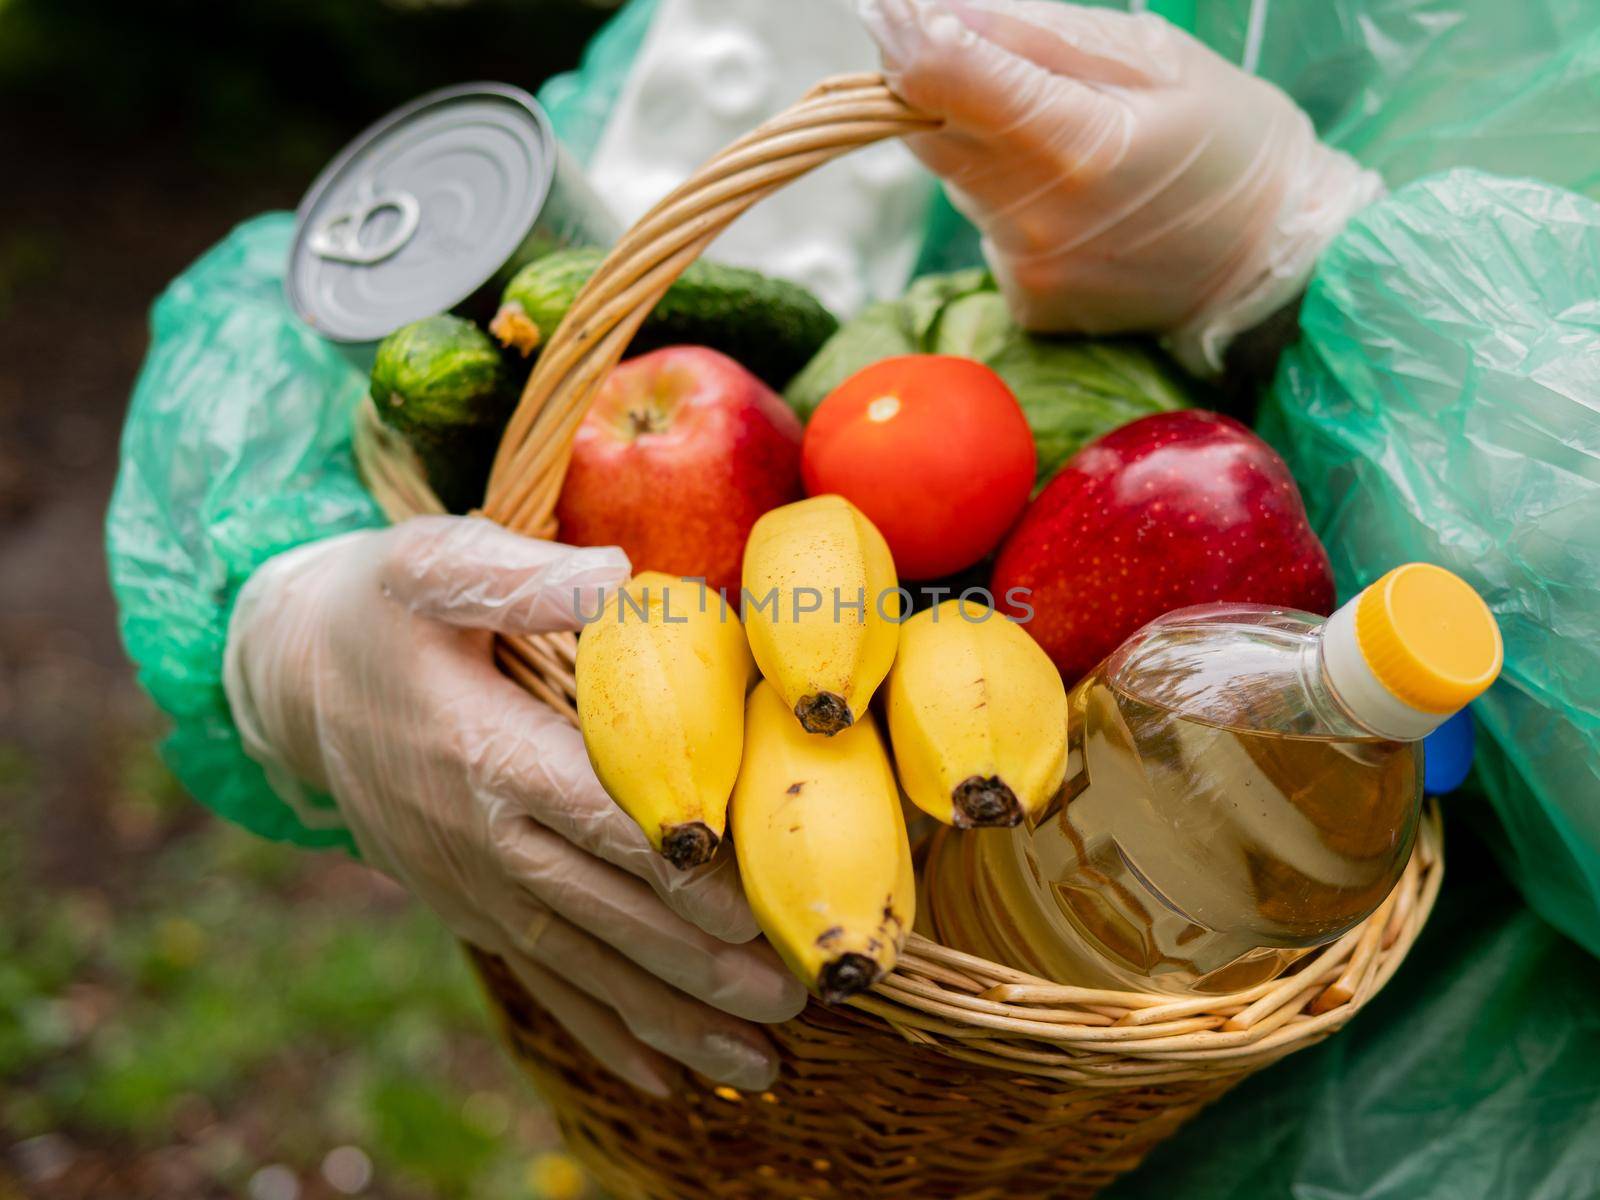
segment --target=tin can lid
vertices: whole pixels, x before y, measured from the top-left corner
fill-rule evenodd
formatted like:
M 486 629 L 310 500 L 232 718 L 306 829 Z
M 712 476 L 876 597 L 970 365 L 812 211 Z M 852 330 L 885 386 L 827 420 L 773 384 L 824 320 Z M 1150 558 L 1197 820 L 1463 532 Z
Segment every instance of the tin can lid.
M 394 111 L 361 133 L 318 176 L 299 205 L 285 284 L 289 302 L 302 319 L 326 337 L 341 342 L 372 342 L 413 320 L 451 309 L 474 294 L 504 266 L 532 230 L 550 189 L 556 161 L 554 137 L 542 110 L 528 93 L 509 84 L 475 83 L 434 91 Z

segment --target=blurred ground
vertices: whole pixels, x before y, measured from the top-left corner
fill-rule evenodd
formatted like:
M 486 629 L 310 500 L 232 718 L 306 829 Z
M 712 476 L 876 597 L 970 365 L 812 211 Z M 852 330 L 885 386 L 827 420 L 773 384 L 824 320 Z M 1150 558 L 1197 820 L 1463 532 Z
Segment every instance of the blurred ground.
M 146 308 L 164 283 L 237 221 L 269 207 L 292 207 L 314 166 L 367 119 L 434 83 L 483 75 L 535 85 L 541 75 L 461 62 L 460 47 L 349 76 L 363 82 L 319 109 L 299 70 L 278 80 L 267 58 L 294 37 L 288 5 L 253 51 L 235 38 L 240 15 L 218 20 L 210 47 L 183 29 L 180 52 L 128 45 L 134 23 L 153 46 L 195 14 L 180 3 L 107 10 L 101 26 L 95 5 L 0 3 L 0 1200 L 137 1200 L 504 1197 L 581 1196 L 586 1187 L 534 1098 L 496 1049 L 453 941 L 385 881 L 344 859 L 265 844 L 216 820 L 177 791 L 153 750 L 162 724 L 133 682 L 117 641 L 99 537 L 123 410 L 146 340 Z M 569 64 L 604 11 L 577 4 L 521 5 L 524 21 L 554 9 L 556 33 L 526 56 L 536 73 Z M 406 7 L 369 3 L 393 39 L 427 40 L 445 12 L 406 23 Z M 160 72 L 185 56 L 207 59 L 194 87 L 229 98 L 221 110 Z M 319 7 L 316 19 L 360 29 L 361 2 Z M 152 74 L 107 82 L 106 65 L 120 55 Z M 298 93 L 274 126 L 275 85 Z M 244 154 L 237 132 L 277 129 Z M 348 43 L 324 36 L 322 52 L 335 60 Z M 229 119 L 242 103 L 252 107 L 254 125 Z M 84 119 L 86 105 L 107 113 L 106 123 Z

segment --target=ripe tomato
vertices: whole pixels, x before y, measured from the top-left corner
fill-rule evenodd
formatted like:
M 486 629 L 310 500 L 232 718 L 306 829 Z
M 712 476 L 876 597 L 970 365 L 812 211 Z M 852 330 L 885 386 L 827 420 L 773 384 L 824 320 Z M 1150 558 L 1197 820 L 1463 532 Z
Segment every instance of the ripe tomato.
M 883 533 L 902 577 L 930 580 L 966 568 L 989 553 L 1016 520 L 1028 500 L 1034 482 L 1036 455 L 1030 428 L 1012 392 L 995 372 L 975 360 L 943 355 L 910 355 L 881 360 L 850 377 L 823 400 L 807 425 L 802 448 L 802 476 L 808 494 L 839 493 L 859 507 Z

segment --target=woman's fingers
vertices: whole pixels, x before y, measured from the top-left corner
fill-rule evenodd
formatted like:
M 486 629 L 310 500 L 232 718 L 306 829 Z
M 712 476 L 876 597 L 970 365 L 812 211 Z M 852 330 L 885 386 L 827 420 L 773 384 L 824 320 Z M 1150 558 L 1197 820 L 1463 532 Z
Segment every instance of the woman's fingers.
M 949 8 L 979 36 L 1059 76 L 1068 77 L 1086 83 L 1122 87 L 1142 87 L 1169 78 L 1176 66 L 1171 25 L 1154 15 L 1126 13 L 1051 0 L 946 0 Z
M 635 1038 L 614 1012 L 517 951 L 503 953 L 504 961 L 526 990 L 543 1007 L 603 1066 L 644 1093 L 664 1099 L 671 1095 L 671 1069 L 664 1057 Z
M 674 867 L 651 847 L 631 819 L 627 823 L 643 842 L 652 862 L 649 872 L 634 872 L 644 879 L 669 907 L 687 920 L 726 942 L 738 944 L 748 942 L 759 935 L 760 929 L 745 897 L 730 840 L 726 840 L 710 863 L 686 870 Z
M 612 1009 L 634 1037 L 675 1060 L 716 1081 L 747 1090 L 764 1090 L 777 1078 L 778 1062 L 771 1045 L 756 1027 L 691 998 L 635 965 L 615 950 L 557 916 L 544 913 L 530 898 L 525 905 L 527 919 L 520 930 L 506 930 L 525 954 L 562 977 L 567 983 Z
M 860 0 L 860 16 L 880 48 L 884 68 L 893 87 L 910 103 L 947 120 L 946 130 L 918 136 L 918 143 L 954 134 L 1002 138 L 1033 121 L 1040 111 L 1053 110 L 1070 123 L 1096 118 L 1106 99 L 1092 88 L 1068 76 L 1062 76 L 983 37 L 947 6 L 927 0 Z
M 480 664 L 485 677 L 478 688 L 484 705 L 464 734 L 471 741 L 475 785 L 578 847 L 645 881 L 675 913 L 724 942 L 747 942 L 760 932 L 743 894 L 732 858 L 725 852 L 705 866 L 686 871 L 675 868 L 651 847 L 643 832 L 604 792 L 590 765 L 580 733 L 485 664 Z
M 391 541 L 381 569 L 381 583 L 398 601 L 420 615 L 452 625 L 516 635 L 576 629 L 599 609 L 604 593 L 619 586 L 630 574 L 627 556 L 617 547 L 578 548 L 522 536 L 486 519 L 438 516 L 415 518 L 389 530 Z
M 588 854 L 525 817 L 499 833 L 501 855 L 511 879 L 523 885 L 541 904 L 620 952 L 644 970 L 681 991 L 723 1011 L 753 1021 L 773 1024 L 796 1016 L 805 1005 L 807 992 L 764 941 L 731 947 L 670 911 L 645 883 Z

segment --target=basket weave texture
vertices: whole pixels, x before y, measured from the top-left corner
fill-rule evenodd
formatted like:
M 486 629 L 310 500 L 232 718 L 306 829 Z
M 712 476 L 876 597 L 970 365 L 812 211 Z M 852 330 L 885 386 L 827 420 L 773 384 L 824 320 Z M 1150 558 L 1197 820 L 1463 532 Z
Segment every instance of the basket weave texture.
M 1187 998 L 1062 986 L 955 951 L 913 934 L 896 970 L 870 993 L 834 1009 L 813 1000 L 799 1017 L 771 1030 L 783 1067 L 771 1093 L 742 1094 L 682 1070 L 667 1101 L 644 1096 L 610 1075 L 563 1031 L 493 957 L 470 951 L 511 1047 L 551 1106 L 575 1155 L 617 1197 L 1077 1197 L 1095 1194 L 1206 1104 L 1246 1075 L 1336 1031 L 1387 981 L 1407 953 L 1432 907 L 1443 874 L 1438 814 L 1430 808 L 1401 881 L 1372 917 L 1341 939 L 1301 959 L 1290 974 L 1232 995 Z M 794 178 L 857 146 L 934 127 L 872 75 L 833 78 L 714 158 L 640 220 L 608 255 L 540 355 L 501 443 L 482 513 L 520 532 L 548 537 L 574 435 L 595 390 L 671 282 L 739 213 Z M 405 445 L 385 431 L 368 405 L 358 415 L 355 444 L 362 475 L 392 520 L 442 510 Z M 496 659 L 511 677 L 574 721 L 573 635 L 498 641 Z

